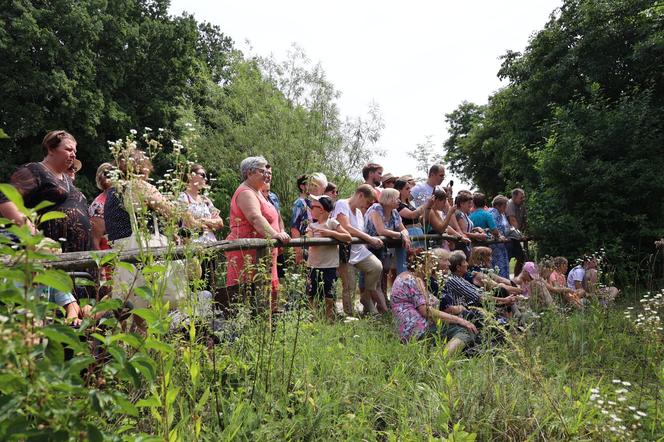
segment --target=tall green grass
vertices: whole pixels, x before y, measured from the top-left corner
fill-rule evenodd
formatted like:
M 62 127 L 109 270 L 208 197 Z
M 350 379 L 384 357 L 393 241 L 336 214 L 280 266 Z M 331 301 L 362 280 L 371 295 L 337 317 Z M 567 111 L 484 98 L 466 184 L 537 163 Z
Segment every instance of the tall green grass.
M 449 358 L 442 351 L 442 346 L 416 342 L 403 345 L 396 339 L 391 319 L 370 319 L 330 325 L 322 321 L 309 322 L 294 312 L 280 319 L 269 329 L 263 324 L 248 322 L 240 340 L 214 348 L 216 366 L 212 366 L 210 357 L 206 362 L 202 377 L 218 395 L 218 405 L 211 400 L 204 413 L 203 437 L 210 440 L 425 440 L 445 438 L 454 440 L 513 440 L 611 440 L 610 422 L 589 399 L 591 388 L 610 389 L 615 378 L 634 385 L 626 400 L 648 413 L 642 426 L 630 431 L 636 440 L 654 440 L 662 436 L 661 403 L 664 347 L 660 338 L 654 341 L 636 330 L 620 309 L 606 310 L 594 307 L 568 316 L 557 313 L 547 313 L 533 323 L 527 331 L 510 333 L 503 344 L 487 349 L 480 356 Z M 292 353 L 296 326 L 299 344 Z

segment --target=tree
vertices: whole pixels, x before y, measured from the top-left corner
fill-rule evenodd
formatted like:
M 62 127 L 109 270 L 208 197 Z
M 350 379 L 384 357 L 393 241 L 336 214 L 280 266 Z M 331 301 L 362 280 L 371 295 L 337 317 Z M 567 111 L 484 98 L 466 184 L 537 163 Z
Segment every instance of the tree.
M 191 16 L 171 17 L 167 15 L 169 1 L 161 0 L 149 1 L 123 0 L 104 2 L 90 0 L 86 1 L 32 2 L 12 2 L 0 11 L 0 84 L 0 124 L 12 138 L 4 143 L 8 152 L 8 167 L 3 169 L 0 180 L 5 180 L 16 165 L 40 158 L 39 144 L 46 131 L 61 127 L 73 133 L 79 143 L 79 156 L 84 163 L 83 176 L 76 182 L 91 194 L 96 164 L 109 158 L 105 141 L 117 139 L 133 128 L 173 128 L 175 123 L 191 106 L 192 100 L 201 98 L 200 92 L 210 78 L 214 81 L 221 79 L 226 55 L 231 49 L 231 42 L 216 28 L 198 24 Z M 177 138 L 182 134 L 174 131 L 171 136 Z
M 475 182 L 490 196 L 518 185 L 525 187 L 530 198 L 532 230 L 541 237 L 542 252 L 574 256 L 589 247 L 610 244 L 615 256 L 634 252 L 640 242 L 647 242 L 664 233 L 661 223 L 664 211 L 660 196 L 664 193 L 664 183 L 659 172 L 664 165 L 664 135 L 658 122 L 664 118 L 664 49 L 664 9 L 645 0 L 619 0 L 611 2 L 597 2 L 586 0 L 566 0 L 559 10 L 554 11 L 544 29 L 535 34 L 523 53 L 509 51 L 504 57 L 498 76 L 509 81 L 508 85 L 493 95 L 486 106 L 480 107 L 465 103 L 447 117 L 451 135 L 446 142 L 447 156 L 454 171 Z
M 421 179 L 426 179 L 428 176 L 428 171 L 433 164 L 442 163 L 444 162 L 444 158 L 442 154 L 437 153 L 432 140 L 432 136 L 428 136 L 424 143 L 418 143 L 414 150 L 407 152 L 408 156 L 412 158 L 416 161 L 416 170 L 423 174 L 417 178 Z

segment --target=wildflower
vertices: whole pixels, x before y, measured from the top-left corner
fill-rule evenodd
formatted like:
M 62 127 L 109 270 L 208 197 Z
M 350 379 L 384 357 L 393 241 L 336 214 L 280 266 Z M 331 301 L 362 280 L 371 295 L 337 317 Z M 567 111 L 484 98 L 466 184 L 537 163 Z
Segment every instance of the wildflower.
M 136 135 L 137 133 L 138 132 L 134 129 L 130 129 L 130 133 L 133 135 Z
M 636 414 L 642 417 L 646 417 L 648 415 L 645 412 L 641 411 L 636 411 Z
M 631 383 L 626 381 L 622 381 L 622 385 L 627 386 L 631 386 Z
M 618 379 L 614 379 L 611 381 L 615 384 L 620 384 L 621 382 L 622 381 Z
M 635 411 L 636 409 L 636 407 L 632 406 L 628 406 L 628 409 L 631 411 Z
M 627 398 L 623 396 L 621 396 L 616 399 L 620 402 L 623 402 L 627 400 Z
M 149 127 L 145 127 L 144 129 L 146 132 L 150 132 L 153 130 Z
M 58 241 L 62 242 L 66 242 L 66 238 L 64 238 L 60 237 L 59 239 L 58 237 Z

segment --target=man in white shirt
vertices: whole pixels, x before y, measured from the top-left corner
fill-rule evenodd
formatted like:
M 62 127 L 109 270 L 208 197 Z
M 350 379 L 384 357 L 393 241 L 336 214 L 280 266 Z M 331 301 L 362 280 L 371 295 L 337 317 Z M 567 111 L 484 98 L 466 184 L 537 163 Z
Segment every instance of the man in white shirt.
M 370 252 L 364 244 L 352 244 L 348 263 L 364 274 L 364 288 L 360 287 L 362 291 L 360 300 L 364 307 L 366 313 L 378 311 L 382 313 L 387 312 L 387 307 L 385 298 L 380 288 L 380 280 L 382 273 L 382 263 L 375 255 Z M 351 198 L 337 201 L 334 210 L 330 216 L 338 221 L 340 225 L 354 237 L 361 239 L 375 247 L 382 247 L 383 243 L 379 238 L 373 237 L 365 233 L 363 212 L 375 201 L 375 193 L 374 188 L 367 184 L 361 184 Z M 347 273 L 348 267 L 342 264 L 338 268 L 343 283 L 346 278 L 343 289 L 344 312 L 352 311 L 352 302 L 350 278 Z
M 411 199 L 413 204 L 416 208 L 426 203 L 427 200 L 431 197 L 437 186 L 441 185 L 445 177 L 445 169 L 443 164 L 435 164 L 430 167 L 427 180 L 414 186 L 411 190 Z

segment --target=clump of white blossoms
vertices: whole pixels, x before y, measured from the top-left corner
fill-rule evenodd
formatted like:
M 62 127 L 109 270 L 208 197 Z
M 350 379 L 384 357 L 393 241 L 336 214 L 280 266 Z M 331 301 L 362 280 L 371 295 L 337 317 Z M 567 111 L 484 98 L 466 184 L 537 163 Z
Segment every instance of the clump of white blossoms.
M 589 400 L 593 403 L 594 407 L 598 410 L 601 424 L 597 426 L 597 430 L 603 435 L 606 440 L 618 440 L 622 441 L 631 440 L 636 440 L 634 432 L 642 426 L 641 420 L 648 415 L 636 407 L 629 404 L 629 396 L 632 383 L 618 379 L 612 379 L 612 388 L 601 392 L 599 388 L 591 388 Z
M 639 306 L 641 308 L 628 307 L 625 312 L 625 316 L 629 319 L 634 321 L 636 327 L 647 333 L 654 334 L 660 334 L 664 329 L 660 314 L 664 308 L 664 289 L 653 295 L 649 291 L 640 299 Z

